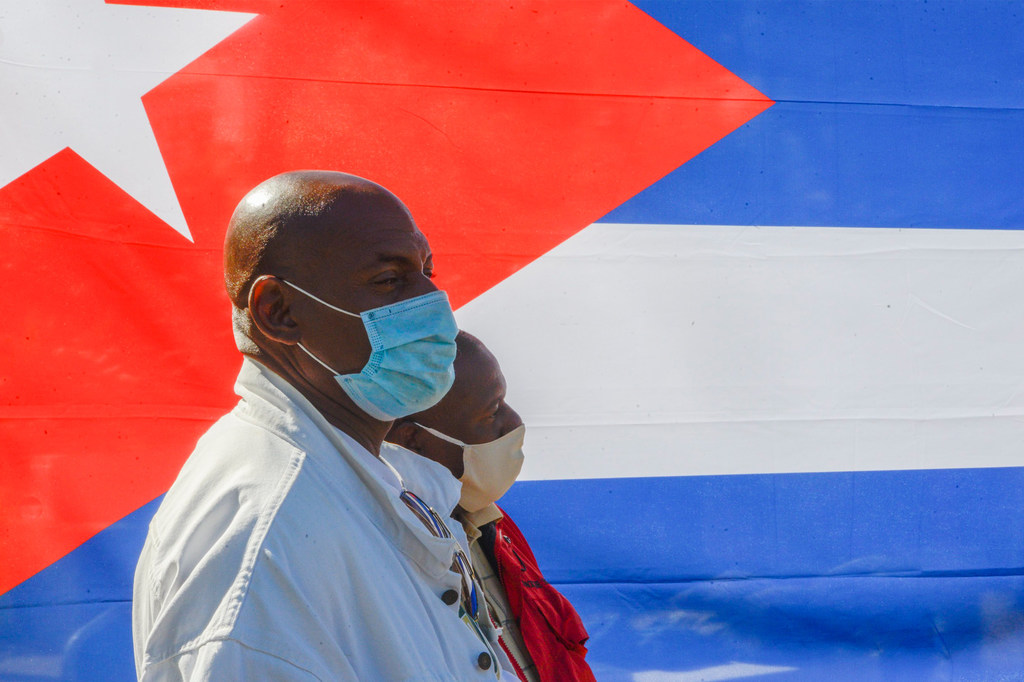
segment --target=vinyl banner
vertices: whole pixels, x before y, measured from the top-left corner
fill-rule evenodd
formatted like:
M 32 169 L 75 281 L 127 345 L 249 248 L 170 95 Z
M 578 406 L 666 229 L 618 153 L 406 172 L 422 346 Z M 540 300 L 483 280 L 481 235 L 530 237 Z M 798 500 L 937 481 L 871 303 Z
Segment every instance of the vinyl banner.
M 131 634 L 132 578 L 149 520 L 200 435 L 238 400 L 231 388 L 240 367 L 222 275 L 222 243 L 231 211 L 248 189 L 277 172 L 333 168 L 378 181 L 402 199 L 431 244 L 438 287 L 448 291 L 459 324 L 493 350 L 508 381 L 508 400 L 528 425 L 521 478 L 500 502 L 527 536 L 547 579 L 574 603 L 590 635 L 588 659 L 599 681 L 686 682 L 701 680 L 999 680 L 1024 678 L 1024 66 L 1024 8 L 1001 1 L 519 0 L 35 0 L 0 4 L 0 268 L 9 296 L 0 348 L 0 680 L 134 680 Z

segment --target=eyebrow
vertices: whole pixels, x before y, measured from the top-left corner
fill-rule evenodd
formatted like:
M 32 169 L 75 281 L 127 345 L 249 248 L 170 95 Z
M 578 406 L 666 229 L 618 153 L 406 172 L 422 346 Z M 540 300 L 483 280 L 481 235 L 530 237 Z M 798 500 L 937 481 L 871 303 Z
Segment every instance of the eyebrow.
M 377 258 L 377 262 L 390 263 L 401 263 L 412 262 L 413 259 L 407 256 L 394 255 L 382 254 L 378 254 Z
M 369 270 L 377 267 L 383 264 L 393 264 L 407 266 L 416 265 L 416 259 L 404 255 L 390 254 L 377 254 L 376 259 L 370 263 L 359 269 L 362 270 Z M 424 260 L 424 264 L 428 262 L 432 261 L 432 254 L 428 254 L 427 258 Z

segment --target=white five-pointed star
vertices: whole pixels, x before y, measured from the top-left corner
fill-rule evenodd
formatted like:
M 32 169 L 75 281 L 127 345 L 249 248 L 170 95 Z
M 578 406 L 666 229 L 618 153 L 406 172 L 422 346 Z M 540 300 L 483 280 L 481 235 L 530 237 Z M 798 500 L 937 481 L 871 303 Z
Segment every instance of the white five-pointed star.
M 101 0 L 0 0 L 0 188 L 68 146 L 184 236 L 191 237 L 140 97 L 248 21 L 252 14 L 199 10 L 107 5 Z

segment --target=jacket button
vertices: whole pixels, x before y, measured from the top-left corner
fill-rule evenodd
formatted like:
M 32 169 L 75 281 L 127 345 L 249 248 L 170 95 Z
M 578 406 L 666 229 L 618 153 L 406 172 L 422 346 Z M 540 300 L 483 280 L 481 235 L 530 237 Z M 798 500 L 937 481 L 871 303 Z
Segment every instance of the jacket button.
M 490 668 L 492 664 L 492 659 L 490 655 L 486 652 L 482 652 L 478 657 L 477 662 L 479 669 L 486 670 Z
M 456 603 L 459 597 L 458 593 L 455 589 L 450 589 L 441 594 L 441 599 L 445 604 L 450 606 Z

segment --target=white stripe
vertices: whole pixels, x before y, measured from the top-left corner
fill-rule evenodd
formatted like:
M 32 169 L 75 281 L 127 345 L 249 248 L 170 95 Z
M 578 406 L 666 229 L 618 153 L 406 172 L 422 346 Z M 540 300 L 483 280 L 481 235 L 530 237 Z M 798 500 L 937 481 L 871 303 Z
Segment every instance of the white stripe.
M 698 670 L 681 672 L 671 671 L 644 671 L 633 673 L 632 677 L 634 682 L 711 682 L 752 677 L 796 670 L 796 668 L 780 666 L 770 666 L 742 663 L 732 663 L 724 665 L 715 666 Z
M 529 425 L 523 479 L 1008 466 L 1024 465 L 1024 395 L 1024 231 L 594 224 L 457 312 L 460 326 L 481 337 L 501 361 L 509 386 L 509 400 Z

